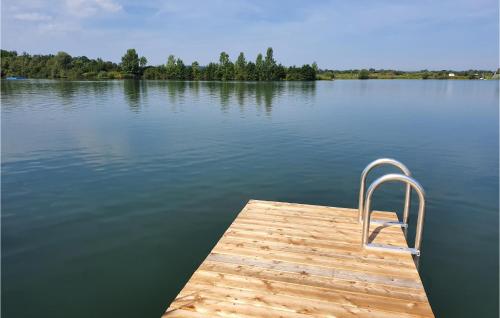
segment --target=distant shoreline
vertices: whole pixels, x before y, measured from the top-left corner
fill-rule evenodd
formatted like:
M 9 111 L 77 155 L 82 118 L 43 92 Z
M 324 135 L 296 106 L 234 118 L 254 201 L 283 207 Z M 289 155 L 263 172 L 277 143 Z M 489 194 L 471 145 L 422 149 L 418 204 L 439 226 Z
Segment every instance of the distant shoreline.
M 59 52 L 55 55 L 31 55 L 27 53 L 19 54 L 15 51 L 1 50 L 1 78 L 16 77 L 43 79 L 92 80 L 124 79 L 210 81 L 298 81 L 371 79 L 426 79 L 473 80 L 498 78 L 498 72 L 487 70 L 443 70 L 435 71 L 431 70 L 407 71 L 380 69 L 355 69 L 345 70 L 321 69 L 315 62 L 298 66 L 284 66 L 275 60 L 273 50 L 270 46 L 264 55 L 258 54 L 254 62 L 247 59 L 242 51 L 234 62 L 230 60 L 229 55 L 225 52 L 220 52 L 219 63 L 209 63 L 204 66 L 195 61 L 187 65 L 179 58 L 169 54 L 165 64 L 154 66 L 149 66 L 146 57 L 140 57 L 134 49 L 130 49 L 123 55 L 121 64 L 99 59 L 90 59 L 84 56 L 73 57 L 64 52 Z
M 110 81 L 134 81 L 157 82 L 175 82 L 198 83 L 226 83 L 230 84 L 245 83 L 274 83 L 297 82 L 311 83 L 320 82 L 351 81 L 395 81 L 400 80 L 423 81 L 472 81 L 474 80 L 479 81 L 479 79 L 459 78 L 442 78 L 444 79 L 434 78 L 425 79 L 419 78 L 371 78 L 367 79 L 351 78 L 320 79 L 317 79 L 313 81 L 289 80 L 273 80 L 267 81 L 245 80 L 229 80 L 225 81 L 219 80 L 188 80 L 166 79 L 154 79 L 132 78 L 123 78 L 119 79 L 115 78 L 71 78 L 73 79 L 65 78 L 34 78 L 36 77 L 17 79 L 13 79 L 5 77 L 1 77 L 1 81 L 10 81 L 8 82 L 17 81 L 15 82 L 30 80 L 50 80 L 68 82 L 94 82 L 103 81 L 101 82 Z M 494 78 L 489 78 L 483 79 L 488 81 L 493 80 L 500 80 L 499 76 Z
M 72 81 L 76 81 L 117 80 L 142 80 L 173 81 L 202 82 L 276 82 L 297 81 L 324 81 L 347 80 L 500 80 L 498 73 L 494 76 L 494 72 L 490 72 L 482 76 L 478 76 L 474 75 L 470 76 L 464 75 L 456 75 L 452 77 L 439 74 L 439 72 L 429 72 L 432 74 L 428 76 L 408 72 L 401 75 L 387 75 L 369 74 L 367 78 L 360 78 L 357 72 L 352 75 L 345 75 L 341 73 L 334 73 L 333 77 L 330 75 L 325 75 L 325 72 L 320 70 L 314 80 L 309 79 L 307 80 L 296 79 L 292 80 L 283 79 L 277 80 L 240 80 L 232 79 L 226 80 L 214 79 L 210 80 L 202 79 L 179 79 L 157 78 L 148 78 L 128 76 L 125 74 L 113 74 L 113 76 L 92 76 L 70 77 L 46 77 L 24 76 L 17 76 L 2 74 L 1 79 L 6 80 L 46 79 Z M 11 78 L 13 77 L 21 77 L 19 78 Z
M 371 69 L 369 70 L 363 69 L 361 70 L 320 70 L 317 75 L 317 79 L 339 79 L 352 80 L 359 79 L 363 80 L 372 79 L 401 79 L 424 80 L 434 79 L 439 80 L 476 80 L 491 79 L 494 77 L 498 80 L 498 72 L 479 70 L 456 71 L 452 70 L 431 71 L 427 70 L 415 71 L 377 70 Z

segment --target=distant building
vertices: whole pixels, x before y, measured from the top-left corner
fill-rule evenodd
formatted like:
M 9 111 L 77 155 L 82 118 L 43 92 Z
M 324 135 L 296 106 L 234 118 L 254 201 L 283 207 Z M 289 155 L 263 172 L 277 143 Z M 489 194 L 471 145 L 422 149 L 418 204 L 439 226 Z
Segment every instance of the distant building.
M 455 74 L 453 73 L 449 73 L 448 76 L 451 77 L 455 77 Z

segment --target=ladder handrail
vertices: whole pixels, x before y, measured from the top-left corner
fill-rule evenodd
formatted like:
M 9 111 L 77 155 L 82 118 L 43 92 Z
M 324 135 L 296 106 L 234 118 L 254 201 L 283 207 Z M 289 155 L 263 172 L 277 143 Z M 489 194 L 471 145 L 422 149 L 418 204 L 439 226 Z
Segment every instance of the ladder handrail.
M 411 173 L 409 169 L 402 163 L 394 159 L 390 158 L 381 158 L 372 162 L 366 166 L 361 175 L 359 196 L 358 211 L 358 223 L 361 223 L 363 221 L 364 199 L 365 197 L 366 179 L 370 171 L 376 167 L 383 165 L 391 165 L 396 167 L 400 169 L 406 176 L 411 177 Z M 411 187 L 408 183 L 406 187 L 405 198 L 405 202 L 403 214 L 403 224 L 408 224 L 410 201 L 411 191 Z
M 425 192 L 422 186 L 414 179 L 405 175 L 399 174 L 387 174 L 374 181 L 368 188 L 366 196 L 366 202 L 364 208 L 362 243 L 362 247 L 373 247 L 379 249 L 390 249 L 390 246 L 369 246 L 368 241 L 370 225 L 371 205 L 372 196 L 375 190 L 383 183 L 394 181 L 399 181 L 405 183 L 414 189 L 417 193 L 419 197 L 419 207 L 416 232 L 415 243 L 414 248 L 407 248 L 409 249 L 402 248 L 397 251 L 402 252 L 408 252 L 416 256 L 415 262 L 418 267 L 418 258 L 420 255 L 425 212 Z

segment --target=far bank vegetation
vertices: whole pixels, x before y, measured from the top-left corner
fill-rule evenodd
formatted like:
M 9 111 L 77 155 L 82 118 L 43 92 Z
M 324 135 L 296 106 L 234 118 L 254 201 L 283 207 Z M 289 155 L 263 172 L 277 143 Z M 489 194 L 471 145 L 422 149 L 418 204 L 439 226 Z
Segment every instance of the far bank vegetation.
M 1 78 L 10 77 L 43 78 L 58 79 L 139 79 L 162 80 L 247 81 L 302 81 L 348 79 L 483 79 L 498 78 L 498 72 L 493 72 L 489 70 L 467 70 L 463 71 L 449 70 L 438 70 L 402 71 L 386 69 L 354 69 L 346 70 L 320 69 L 315 62 L 298 66 L 285 66 L 275 60 L 273 48 L 269 47 L 264 55 L 258 54 L 254 60 L 248 60 L 243 52 L 239 53 L 235 61 L 231 60 L 229 55 L 225 52 L 220 53 L 218 62 L 211 62 L 206 65 L 200 65 L 197 61 L 187 64 L 180 58 L 173 55 L 168 56 L 164 64 L 153 66 L 149 65 L 146 57 L 138 55 L 135 49 L 128 49 L 121 59 L 120 63 L 105 61 L 100 58 L 92 59 L 85 56 L 78 56 L 74 57 L 65 52 L 59 52 L 54 55 L 31 55 L 27 53 L 19 54 L 15 51 L 1 50 Z

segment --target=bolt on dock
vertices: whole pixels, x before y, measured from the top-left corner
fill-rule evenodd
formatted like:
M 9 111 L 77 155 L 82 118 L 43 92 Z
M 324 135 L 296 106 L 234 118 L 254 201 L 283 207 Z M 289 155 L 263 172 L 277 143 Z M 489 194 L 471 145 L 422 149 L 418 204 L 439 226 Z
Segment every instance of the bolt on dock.
M 166 311 L 162 318 L 253 317 L 288 317 L 292 318 L 335 317 L 434 317 L 417 269 L 419 249 L 408 248 L 405 235 L 406 221 L 400 223 L 395 212 L 369 211 L 370 196 L 374 189 L 370 187 L 367 195 L 368 207 L 360 205 L 360 209 L 341 208 L 278 202 L 250 200 L 239 214 Z M 385 175 L 386 179 L 407 181 L 403 175 Z M 368 230 L 369 236 L 364 239 L 364 229 Z M 364 210 L 364 222 L 360 222 L 360 216 Z M 423 224 L 423 215 L 418 220 Z M 370 217 L 377 220 L 370 223 Z M 364 185 L 360 192 L 364 195 Z

